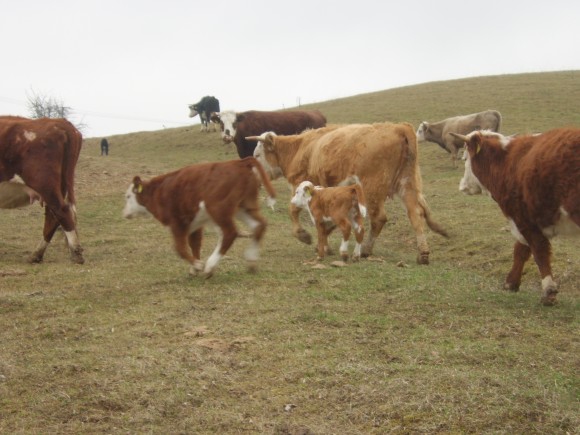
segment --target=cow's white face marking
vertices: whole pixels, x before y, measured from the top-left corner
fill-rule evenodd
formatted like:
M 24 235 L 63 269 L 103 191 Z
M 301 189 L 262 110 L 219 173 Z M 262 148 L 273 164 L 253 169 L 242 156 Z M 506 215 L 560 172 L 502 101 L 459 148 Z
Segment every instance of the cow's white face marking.
M 223 124 L 223 129 L 221 133 L 223 139 L 227 138 L 231 140 L 235 137 L 236 133 L 235 123 L 237 116 L 236 112 L 232 111 L 224 111 L 220 113 L 220 119 Z
M 189 117 L 193 118 L 194 117 L 198 115 L 198 112 L 193 108 L 195 107 L 191 106 L 189 108 L 190 110 Z
M 277 179 L 284 176 L 284 175 L 280 167 L 276 166 L 272 166 L 267 159 L 265 154 L 264 145 L 262 141 L 258 141 L 255 149 L 254 150 L 254 157 L 258 160 L 269 177 L 273 180 Z
M 459 186 L 459 190 L 464 193 L 470 195 L 481 194 L 486 190 L 474 174 L 473 174 L 471 166 L 471 159 L 469 155 L 465 161 L 465 169 L 464 174 L 460 182 Z
M 429 125 L 425 122 L 422 122 L 419 126 L 419 127 L 416 133 L 418 143 L 419 142 L 424 142 L 425 140 L 425 131 L 428 126 Z
M 134 186 L 132 182 L 127 190 L 125 197 L 126 203 L 123 212 L 123 217 L 128 219 L 133 218 L 139 216 L 143 216 L 151 214 L 145 207 L 138 203 L 134 190 Z
M 297 187 L 294 195 L 291 200 L 291 203 L 297 207 L 302 208 L 308 208 L 309 203 L 312 198 L 311 194 L 306 189 L 313 189 L 314 187 L 313 183 L 309 181 L 303 181 Z
M 35 132 L 29 131 L 25 131 L 23 134 L 26 140 L 30 141 L 34 141 L 35 140 L 37 136 Z
M 488 130 L 481 130 L 480 133 L 483 136 L 489 137 L 493 137 L 497 139 L 504 150 L 508 147 L 512 139 L 512 137 L 502 135 L 502 134 Z M 475 131 L 466 136 L 471 137 L 472 135 L 477 133 L 477 131 Z

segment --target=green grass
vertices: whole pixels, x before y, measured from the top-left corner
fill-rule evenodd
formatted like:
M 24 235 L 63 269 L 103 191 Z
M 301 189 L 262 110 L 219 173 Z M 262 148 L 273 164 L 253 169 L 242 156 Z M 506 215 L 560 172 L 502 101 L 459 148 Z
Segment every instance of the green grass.
M 580 255 L 577 240 L 555 240 L 553 268 L 561 290 L 555 308 L 540 305 L 540 277 L 533 262 L 527 265 L 519 294 L 502 291 L 502 282 L 511 265 L 512 238 L 500 211 L 489 197 L 466 197 L 456 190 L 462 171 L 452 169 L 449 156 L 435 144 L 420 145 L 425 194 L 436 219 L 450 231 L 450 240 L 428 232 L 432 264 L 417 266 L 414 234 L 398 199 L 387 202 L 389 221 L 377 243 L 373 258 L 341 268 L 311 269 L 315 249 L 291 238 L 287 207 L 289 192 L 284 181 L 274 182 L 279 194 L 277 210 L 262 209 L 269 223 L 258 274 L 247 274 L 242 252 L 249 240 L 238 239 L 211 281 L 188 277 L 188 267 L 175 255 L 168 230 L 153 219 L 122 220 L 125 188 L 137 173 L 146 178 L 195 162 L 238 158 L 232 145 L 222 145 L 218 134 L 201 133 L 196 126 L 110 137 L 111 156 L 100 158 L 98 139 L 86 139 L 77 172 L 79 230 L 86 257 L 84 266 L 70 264 L 61 235 L 54 239 L 41 266 L 24 262 L 41 237 L 42 211 L 38 206 L 2 212 L 0 251 L 0 394 L 0 433 L 270 433 L 274 434 L 461 433 L 579 433 L 579 341 Z M 432 121 L 490 108 L 503 112 L 503 133 L 534 131 L 579 123 L 580 72 L 570 72 L 489 77 L 426 84 L 316 104 L 331 122 Z M 204 240 L 204 258 L 213 250 L 217 237 L 209 230 Z M 328 257 L 325 266 L 338 257 Z

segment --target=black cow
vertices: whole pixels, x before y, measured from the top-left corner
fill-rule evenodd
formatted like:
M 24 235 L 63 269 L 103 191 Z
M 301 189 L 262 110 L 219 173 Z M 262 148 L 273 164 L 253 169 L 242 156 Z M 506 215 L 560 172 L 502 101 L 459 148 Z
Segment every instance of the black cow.
M 189 117 L 194 117 L 199 114 L 201 122 L 201 127 L 200 131 L 209 131 L 208 127 L 210 120 L 212 112 L 220 112 L 219 100 L 213 96 L 205 96 L 197 103 L 193 104 L 189 106 L 190 112 Z M 215 122 L 213 125 L 213 131 L 217 131 Z

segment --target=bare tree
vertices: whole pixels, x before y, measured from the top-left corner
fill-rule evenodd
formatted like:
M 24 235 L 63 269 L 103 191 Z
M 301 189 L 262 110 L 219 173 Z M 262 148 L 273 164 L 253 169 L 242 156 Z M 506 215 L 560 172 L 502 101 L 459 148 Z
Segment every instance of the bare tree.
M 41 94 L 32 91 L 32 94 L 27 96 L 28 100 L 27 104 L 30 115 L 33 118 L 40 118 L 44 117 L 53 118 L 67 118 L 70 114 L 71 108 L 64 105 L 62 101 L 54 97 Z

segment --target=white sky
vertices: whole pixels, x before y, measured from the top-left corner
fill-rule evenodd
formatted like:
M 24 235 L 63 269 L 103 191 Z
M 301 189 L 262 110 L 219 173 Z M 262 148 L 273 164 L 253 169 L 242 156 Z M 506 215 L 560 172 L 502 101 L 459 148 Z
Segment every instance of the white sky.
M 218 97 L 222 110 L 271 110 L 322 101 L 413 84 L 466 77 L 514 73 L 580 69 L 580 0 L 529 1 L 517 0 L 488 0 L 484 2 L 464 0 L 350 0 L 294 0 L 281 2 L 276 0 L 137 0 L 0 0 L 0 39 L 3 43 L 0 73 L 0 114 L 29 115 L 26 102 L 32 94 L 54 97 L 74 110 L 73 122 L 86 123 L 85 138 L 181 126 L 199 122 L 188 118 L 188 105 L 209 94 Z

